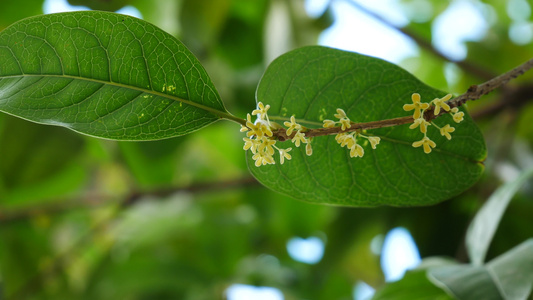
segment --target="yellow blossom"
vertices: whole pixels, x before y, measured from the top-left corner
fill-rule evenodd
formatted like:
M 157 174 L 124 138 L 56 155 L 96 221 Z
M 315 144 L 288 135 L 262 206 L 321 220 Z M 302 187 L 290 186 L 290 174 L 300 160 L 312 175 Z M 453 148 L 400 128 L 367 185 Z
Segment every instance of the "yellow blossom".
M 289 136 L 293 133 L 292 132 L 296 130 L 297 131 L 302 129 L 302 127 L 300 124 L 296 123 L 295 117 L 291 115 L 290 122 L 284 122 L 284 125 L 289 128 L 286 131 L 287 136 Z
M 430 125 L 430 122 L 428 122 L 422 117 L 419 118 L 414 120 L 414 123 L 409 126 L 410 129 L 414 129 L 419 126 L 420 126 L 420 130 L 422 133 L 426 133 L 427 131 L 427 126 Z
M 416 93 L 413 93 L 411 97 L 413 104 L 406 104 L 402 107 L 404 111 L 409 111 L 414 110 L 413 116 L 414 120 L 420 118 L 421 114 L 421 110 L 424 110 L 430 107 L 428 103 L 421 103 L 421 99 L 420 94 Z
M 265 117 L 267 114 L 267 112 L 270 107 L 270 105 L 268 105 L 264 106 L 262 102 L 258 102 L 258 109 L 252 111 L 252 115 L 258 115 L 260 119 L 265 119 Z
M 299 147 L 301 142 L 305 143 L 308 141 L 305 138 L 305 134 L 300 131 L 298 131 L 293 138 L 292 141 L 296 146 L 297 147 Z
M 324 120 L 323 123 L 324 123 L 323 126 L 325 128 L 331 128 L 335 127 L 336 122 L 331 120 Z
M 274 146 L 276 142 L 277 141 L 266 138 L 262 138 L 261 141 L 262 142 L 258 145 L 257 149 L 260 153 L 262 151 L 266 153 L 267 155 L 272 156 L 274 153 L 273 144 Z
M 440 128 L 440 132 L 442 136 L 444 136 L 449 140 L 451 140 L 452 137 L 451 137 L 450 133 L 455 131 L 455 128 L 450 126 L 449 124 L 446 124 L 444 127 Z
M 364 153 L 364 149 L 358 144 L 354 144 L 354 146 L 350 148 L 350 156 L 353 157 L 363 157 Z
M 339 122 L 341 123 L 341 128 L 342 130 L 346 130 L 346 129 L 351 127 L 351 124 L 350 119 L 346 118 L 341 118 Z
M 413 142 L 412 146 L 416 148 L 417 147 L 423 146 L 424 150 L 425 153 L 428 154 L 433 150 L 431 149 L 436 147 L 436 144 L 426 136 L 425 135 L 423 139 L 419 141 Z
M 442 98 L 437 98 L 432 101 L 432 102 L 434 105 L 435 106 L 434 113 L 435 116 L 439 115 L 440 111 L 441 107 L 442 108 L 446 111 L 450 111 L 450 106 L 445 102 L 452 98 L 452 94 L 448 94 Z
M 346 114 L 343 109 L 339 108 L 336 109 L 337 114 L 334 115 L 335 117 L 339 119 L 348 118 Z
M 311 145 L 311 143 L 307 143 L 306 148 L 306 154 L 307 156 L 311 156 L 313 152 Z
M 260 142 L 258 140 L 254 139 L 247 138 L 243 138 L 244 142 L 245 140 L 245 144 L 243 148 L 245 150 L 246 150 L 250 149 L 255 155 L 257 147 L 257 146 Z
M 290 160 L 292 158 L 290 154 L 287 153 L 292 150 L 292 148 L 288 148 L 286 149 L 278 149 L 280 156 L 280 164 L 282 164 L 284 163 L 284 159 Z
M 275 162 L 272 157 L 267 155 L 263 152 L 258 152 L 251 158 L 255 160 L 255 166 L 258 167 L 262 165 L 270 164 L 274 164 Z
M 369 141 L 371 145 L 372 149 L 376 149 L 377 144 L 379 144 L 380 140 L 380 138 L 375 136 L 372 136 L 367 138 Z
M 464 118 L 464 112 L 459 112 L 459 109 L 456 107 L 451 110 L 451 111 L 453 114 L 453 119 L 456 123 L 460 123 Z

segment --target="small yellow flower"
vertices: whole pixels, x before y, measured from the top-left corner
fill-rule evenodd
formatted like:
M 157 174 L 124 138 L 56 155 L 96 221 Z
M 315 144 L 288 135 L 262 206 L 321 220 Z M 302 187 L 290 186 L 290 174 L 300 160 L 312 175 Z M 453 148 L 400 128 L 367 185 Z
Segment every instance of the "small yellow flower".
M 413 93 L 411 97 L 413 104 L 406 104 L 402 107 L 404 111 L 409 111 L 414 110 L 413 116 L 414 120 L 420 118 L 421 114 L 421 110 L 424 110 L 430 107 L 428 103 L 421 103 L 421 99 L 420 94 L 416 93 Z
M 412 146 L 416 148 L 417 147 L 423 146 L 424 150 L 425 153 L 428 154 L 433 150 L 431 149 L 436 147 L 436 144 L 426 136 L 425 135 L 423 139 L 419 141 L 413 142 Z
M 351 124 L 350 119 L 346 118 L 341 118 L 339 122 L 341 123 L 341 128 L 343 131 L 346 130 L 346 129 L 351 127 Z
M 292 141 L 296 146 L 297 147 L 299 147 L 301 142 L 304 143 L 308 142 L 307 141 L 305 138 L 305 134 L 300 131 L 298 131 L 293 138 Z
M 342 147 L 347 146 L 347 148 L 352 148 L 356 143 L 356 141 L 354 135 L 350 134 L 346 134 L 346 135 L 339 137 L 341 138 L 337 141 L 341 146 Z
M 455 128 L 450 126 L 449 124 L 446 124 L 444 127 L 440 128 L 440 132 L 442 136 L 444 136 L 449 140 L 451 140 L 452 137 L 451 137 L 450 133 L 455 131 Z
M 306 154 L 307 156 L 311 156 L 313 152 L 311 145 L 311 143 L 307 143 L 306 148 Z
M 276 141 L 264 137 L 264 138 L 261 139 L 261 143 L 258 145 L 257 150 L 260 152 L 265 152 L 268 156 L 272 156 L 274 153 L 275 152 L 272 146 L 275 145 Z
M 290 136 L 294 130 L 298 131 L 302 129 L 302 127 L 300 124 L 296 123 L 295 117 L 291 115 L 290 122 L 284 122 L 284 125 L 289 128 L 286 131 L 287 136 Z
M 258 166 L 269 164 L 274 164 L 275 162 L 272 156 L 268 152 L 264 151 L 259 151 L 251 157 L 255 160 L 255 166 L 260 167 Z
M 427 126 L 430 125 L 430 122 L 428 122 L 422 117 L 419 118 L 414 120 L 414 123 L 409 126 L 410 129 L 414 129 L 419 126 L 420 126 L 420 130 L 422 133 L 426 133 L 427 131 Z
M 290 154 L 288 152 L 292 150 L 292 148 L 289 148 L 285 149 L 277 149 L 279 150 L 280 158 L 280 164 L 282 164 L 284 163 L 284 159 L 290 160 L 292 158 Z
M 243 138 L 243 139 L 245 142 L 243 149 L 246 150 L 250 149 L 255 155 L 257 147 L 257 146 L 259 142 L 257 141 L 259 140 L 247 138 Z
M 459 112 L 459 109 L 456 107 L 451 110 L 451 111 L 453 114 L 453 119 L 456 123 L 460 123 L 464 118 L 464 112 Z
M 336 110 L 337 114 L 334 115 L 335 117 L 339 119 L 348 118 L 346 114 L 343 109 L 337 108 Z
M 373 136 L 369 136 L 371 137 L 368 137 L 368 139 L 371 145 L 372 149 L 376 149 L 377 143 L 378 145 L 380 141 L 380 137 Z
M 252 111 L 252 115 L 259 115 L 260 120 L 261 119 L 265 119 L 265 117 L 267 114 L 268 109 L 270 108 L 270 105 L 268 105 L 264 106 L 262 102 L 258 102 L 258 109 Z
M 324 120 L 323 123 L 324 123 L 323 126 L 325 128 L 331 128 L 335 127 L 336 122 L 331 120 Z
M 445 102 L 452 98 L 452 94 L 448 94 L 442 98 L 437 98 L 432 101 L 432 102 L 434 105 L 435 106 L 434 113 L 435 116 L 439 115 L 440 111 L 441 107 L 442 108 L 446 111 L 450 111 L 450 106 Z
M 364 153 L 364 149 L 358 144 L 355 144 L 354 146 L 349 149 L 351 149 L 350 154 L 351 157 L 363 157 Z

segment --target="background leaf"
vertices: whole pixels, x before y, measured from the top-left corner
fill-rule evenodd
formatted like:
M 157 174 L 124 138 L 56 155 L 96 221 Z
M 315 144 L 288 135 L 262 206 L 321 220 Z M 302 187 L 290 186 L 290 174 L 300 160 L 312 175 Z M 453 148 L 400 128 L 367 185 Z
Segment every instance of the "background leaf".
M 466 245 L 469 256 L 473 264 L 478 265 L 483 264 L 487 251 L 502 217 L 509 203 L 516 193 L 533 174 L 533 168 L 525 171 L 517 178 L 507 183 L 499 188 L 495 191 L 476 215 L 468 229 L 466 237 Z
M 40 16 L 22 20 L 0 33 L 0 110 L 35 122 L 63 126 L 88 135 L 120 140 L 152 140 L 182 135 L 206 126 L 227 114 L 215 88 L 202 66 L 181 42 L 149 23 L 132 17 L 107 12 L 85 11 Z
M 369 206 L 389 205 L 400 206 L 427 205 L 448 199 L 462 192 L 478 180 L 483 170 L 482 163 L 486 154 L 483 137 L 471 119 L 466 114 L 465 121 L 456 126 L 452 141 L 448 141 L 434 128 L 429 128 L 428 136 L 437 143 L 437 147 L 430 155 L 425 155 L 422 149 L 415 149 L 410 145 L 424 136 L 417 130 L 411 130 L 405 125 L 370 131 L 383 139 L 375 151 L 368 144 L 364 144 L 365 154 L 363 158 L 349 158 L 349 150 L 339 147 L 332 136 L 315 138 L 312 143 L 315 155 L 307 157 L 301 147 L 292 151 L 292 160 L 287 163 L 254 167 L 249 152 L 247 156 L 249 168 L 253 175 L 267 187 L 305 201 L 340 205 Z M 418 92 L 426 102 L 445 94 L 427 86 L 399 67 L 382 60 L 358 54 L 317 46 L 312 46 L 295 50 L 281 56 L 270 65 L 262 78 L 257 91 L 257 100 L 272 106 L 269 112 L 270 120 L 283 122 L 293 115 L 304 125 L 311 128 L 321 127 L 323 119 L 333 119 L 336 108 L 343 108 L 353 122 L 367 122 L 409 115 L 402 108 L 403 104 L 410 103 L 411 93 Z M 434 121 L 441 127 L 448 123 L 455 124 L 448 114 Z M 290 141 L 279 145 L 284 148 L 290 147 Z
M 531 292 L 533 287 L 533 239 L 529 239 L 516 247 L 496 258 L 491 261 L 487 266 L 488 269 L 493 276 L 495 281 L 503 295 L 505 299 L 519 300 L 526 299 Z
M 533 285 L 533 239 L 529 239 L 509 251 L 494 259 L 486 265 L 481 266 L 471 265 L 446 266 L 433 268 L 429 270 L 429 279 L 460 300 L 489 299 L 525 300 L 531 292 Z
M 446 266 L 432 269 L 428 271 L 429 277 L 435 284 L 445 290 L 456 298 L 461 300 L 480 299 L 495 300 L 502 299 L 497 287 L 492 281 L 491 276 L 485 267 L 481 266 L 461 265 L 455 266 Z

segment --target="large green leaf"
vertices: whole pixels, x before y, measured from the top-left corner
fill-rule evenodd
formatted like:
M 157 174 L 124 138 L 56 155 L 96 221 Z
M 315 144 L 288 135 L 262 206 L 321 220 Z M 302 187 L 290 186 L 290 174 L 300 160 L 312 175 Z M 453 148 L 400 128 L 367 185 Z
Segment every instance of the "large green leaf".
M 410 145 L 423 137 L 419 130 L 410 130 L 407 125 L 372 130 L 370 133 L 383 138 L 375 151 L 368 145 L 364 145 L 365 153 L 364 158 L 350 158 L 348 149 L 339 147 L 332 136 L 315 138 L 312 143 L 314 155 L 306 156 L 302 147 L 292 151 L 292 160 L 282 165 L 278 164 L 255 167 L 251 160 L 251 152 L 247 157 L 251 172 L 263 184 L 275 190 L 304 201 L 342 205 L 363 206 L 391 205 L 398 206 L 427 205 L 448 199 L 464 191 L 477 181 L 483 170 L 482 162 L 486 155 L 484 140 L 479 130 L 467 114 L 461 124 L 455 126 L 450 115 L 445 115 L 434 121 L 440 126 L 450 123 L 456 128 L 451 141 L 447 141 L 435 128 L 429 128 L 428 136 L 438 144 L 431 154 L 426 154 L 419 148 L 414 148 Z M 401 109 L 404 104 L 409 103 L 411 94 L 418 91 L 425 101 L 444 96 L 443 92 L 430 88 L 402 69 L 383 60 L 358 54 L 317 46 L 311 46 L 295 50 L 281 56 L 269 66 L 258 87 L 256 100 L 271 105 L 270 120 L 281 122 L 293 115 L 304 125 L 310 128 L 321 127 L 323 119 L 333 119 L 336 108 L 343 108 L 353 122 L 368 122 L 410 115 Z M 290 142 L 283 142 L 280 147 L 291 147 Z
M 88 135 L 120 140 L 155 140 L 189 133 L 228 115 L 212 82 L 199 62 L 181 42 L 158 28 L 137 18 L 107 12 L 85 11 L 38 16 L 23 20 L 5 29 L 0 35 L 0 111 L 40 123 L 63 126 Z
M 533 174 L 533 168 L 523 172 L 519 177 L 514 180 L 507 183 L 499 188 L 495 191 L 476 215 L 468 229 L 466 237 L 466 245 L 469 256 L 473 264 L 478 265 L 484 264 L 483 263 L 491 241 L 503 215 L 509 203 L 515 194 Z

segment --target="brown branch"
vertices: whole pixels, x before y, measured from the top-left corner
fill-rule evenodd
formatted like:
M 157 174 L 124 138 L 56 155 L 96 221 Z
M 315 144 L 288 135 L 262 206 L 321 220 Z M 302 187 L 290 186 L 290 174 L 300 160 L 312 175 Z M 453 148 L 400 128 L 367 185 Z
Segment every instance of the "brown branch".
M 459 61 L 453 60 L 448 57 L 434 47 L 426 39 L 412 31 L 407 28 L 399 27 L 392 23 L 388 20 L 379 15 L 356 2 L 352 0 L 346 1 L 357 9 L 381 22 L 385 25 L 401 33 L 410 38 L 414 41 L 422 48 L 432 53 L 438 57 L 444 60 L 451 62 L 455 64 L 465 71 L 478 77 L 482 79 L 487 80 L 496 76 L 496 74 L 477 65 L 470 63 L 466 61 Z
M 533 67 L 533 58 L 523 64 L 505 73 L 478 85 L 473 85 L 463 94 L 446 102 L 452 108 L 461 106 L 468 101 L 474 101 L 496 89 L 502 86 L 511 80 L 521 75 Z M 305 137 L 313 137 L 337 134 L 345 132 L 350 132 L 370 129 L 374 129 L 388 127 L 411 123 L 414 121 L 412 116 L 411 116 L 361 123 L 351 123 L 351 128 L 344 130 L 340 127 L 326 128 L 308 129 L 305 133 Z M 279 129 L 273 132 L 273 137 L 281 141 L 292 139 L 296 133 L 292 133 L 289 137 L 286 133 L 286 129 Z M 434 110 L 430 108 L 425 111 L 424 116 L 427 122 L 449 112 L 441 110 L 440 114 L 434 115 Z
M 497 114 L 503 111 L 504 109 L 509 108 L 516 110 L 518 110 L 524 105 L 533 99 L 533 85 L 523 85 L 513 88 L 506 89 L 506 91 L 500 95 L 498 100 L 494 103 L 483 107 L 475 111 L 470 112 L 471 117 L 474 119 L 479 119 Z
M 23 209 L 11 211 L 0 209 L 0 224 L 18 221 L 44 214 L 58 214 L 80 208 L 93 208 L 111 204 L 119 204 L 123 207 L 128 207 L 140 201 L 143 197 L 152 196 L 163 198 L 179 192 L 196 193 L 218 192 L 230 189 L 248 186 L 258 186 L 259 184 L 255 178 L 251 176 L 247 177 L 222 181 L 201 183 L 183 187 L 171 187 L 145 191 L 133 191 L 125 196 L 121 196 L 105 194 L 87 195 L 80 197 L 65 199 L 53 204 L 44 205 L 39 207 L 33 207 L 29 209 Z

